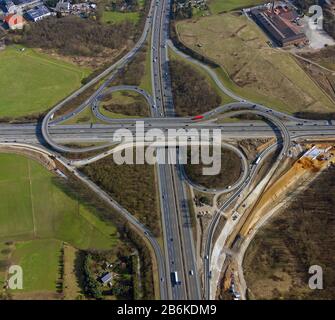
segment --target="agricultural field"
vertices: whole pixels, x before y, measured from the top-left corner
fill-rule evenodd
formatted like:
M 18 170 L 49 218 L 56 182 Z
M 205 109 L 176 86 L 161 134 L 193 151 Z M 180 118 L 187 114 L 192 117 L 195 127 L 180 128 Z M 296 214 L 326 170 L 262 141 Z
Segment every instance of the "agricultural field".
M 81 86 L 81 82 L 91 71 L 87 68 L 82 68 L 74 65 L 51 57 L 28 48 L 21 52 L 21 47 L 11 46 L 0 52 L 0 94 L 1 98 L 0 113 L 0 118 L 16 118 L 31 115 L 36 115 L 44 112 L 50 108 L 59 101 Z
M 213 61 L 220 66 L 215 70 L 226 86 L 243 97 L 272 107 L 276 109 L 290 113 L 302 111 L 317 112 L 331 112 L 335 110 L 335 104 L 305 72 L 292 56 L 288 53 L 280 50 L 271 48 L 268 44 L 268 40 L 259 28 L 245 17 L 237 13 L 225 14 L 178 22 L 176 28 L 180 40 L 188 47 Z
M 22 266 L 23 276 L 23 289 L 19 292 L 44 291 L 57 292 L 58 286 L 57 282 L 59 281 L 62 242 L 58 240 L 42 239 L 44 240 L 34 240 L 23 242 L 19 242 L 15 244 L 15 249 L 11 257 L 11 263 Z
M 15 298 L 24 299 L 59 299 L 63 293 L 66 298 L 77 298 L 82 295 L 79 286 L 78 273 L 75 277 L 71 271 L 78 264 L 77 253 L 81 249 L 110 250 L 120 245 L 116 227 L 110 223 L 104 222 L 89 209 L 64 191 L 57 182 L 58 178 L 35 161 L 19 155 L 0 153 L 0 195 L 1 199 L 0 208 L 0 284 L 3 285 L 8 265 L 17 264 L 23 268 L 23 290 L 6 292 Z M 63 287 L 60 280 L 62 272 L 62 265 L 64 265 L 64 280 Z M 66 252 L 62 255 L 63 242 L 66 242 Z
M 260 4 L 270 2 L 266 0 L 209 0 L 208 3 L 210 10 L 211 14 L 218 14 L 222 12 L 226 12 L 243 8 L 251 7 Z
M 101 249 L 108 249 L 117 244 L 116 228 L 100 220 L 78 201 L 71 198 L 54 183 L 55 176 L 36 162 L 21 156 L 9 154 L 0 154 L 0 195 L 2 200 L 0 206 L 0 241 L 17 240 L 29 240 L 37 237 L 41 239 L 56 239 L 65 241 L 80 249 L 92 248 Z
M 245 277 L 248 288 L 248 295 L 250 299 L 334 299 L 335 289 L 335 275 L 334 270 L 335 258 L 335 227 L 334 210 L 335 204 L 334 197 L 335 187 L 334 182 L 335 168 L 331 167 L 319 175 L 306 190 L 296 195 L 293 201 L 284 208 L 266 225 L 259 230 L 246 252 L 243 264 Z M 323 270 L 323 290 L 309 290 L 308 281 L 310 275 L 308 271 L 311 265 L 320 265 Z

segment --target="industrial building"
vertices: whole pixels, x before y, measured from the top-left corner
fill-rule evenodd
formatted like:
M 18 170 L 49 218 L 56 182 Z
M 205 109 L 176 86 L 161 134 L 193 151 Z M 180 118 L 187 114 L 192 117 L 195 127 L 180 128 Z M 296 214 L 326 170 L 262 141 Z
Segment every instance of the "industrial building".
M 302 29 L 299 25 L 299 17 L 296 11 L 292 8 L 285 6 L 275 6 L 273 3 L 270 8 L 263 8 L 265 9 L 258 8 L 250 10 L 250 14 L 253 19 L 276 44 L 282 47 L 293 45 L 303 45 L 308 43 L 308 40 Z
M 42 19 L 51 15 L 51 13 L 47 7 L 43 5 L 41 5 L 34 7 L 34 8 L 27 11 L 26 10 L 25 17 L 26 19 L 31 21 L 36 22 Z

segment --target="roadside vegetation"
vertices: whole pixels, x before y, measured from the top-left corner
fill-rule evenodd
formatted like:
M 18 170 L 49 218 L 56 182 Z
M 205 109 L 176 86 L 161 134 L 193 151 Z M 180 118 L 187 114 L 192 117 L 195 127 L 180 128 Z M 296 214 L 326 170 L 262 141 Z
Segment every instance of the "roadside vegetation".
M 188 158 L 188 163 L 185 167 L 185 173 L 191 181 L 206 188 L 217 189 L 222 189 L 227 187 L 235 183 L 239 179 L 241 172 L 241 161 L 238 156 L 232 150 L 222 149 L 221 156 L 221 169 L 219 174 L 214 176 L 210 175 L 203 175 L 202 170 L 206 165 L 200 164 L 190 164 L 191 160 L 189 151 Z
M 0 194 L 2 200 L 0 206 L 0 239 L 2 251 L 0 258 L 1 272 L 5 272 L 6 268 L 11 264 L 18 264 L 23 267 L 25 277 L 23 294 L 29 292 L 39 295 L 39 291 L 44 298 L 57 297 L 62 290 L 59 280 L 61 271 L 60 267 L 62 241 L 66 241 L 73 246 L 80 249 L 96 248 L 101 249 L 109 249 L 120 244 L 116 228 L 113 224 L 104 222 L 98 218 L 92 208 L 86 206 L 78 199 L 73 199 L 62 190 L 59 186 L 58 178 L 34 161 L 21 156 L 10 154 L 0 154 Z M 6 278 L 4 273 L 2 273 L 2 281 Z M 11 292 L 15 297 L 17 292 Z
M 137 53 L 135 57 L 123 68 L 119 72 L 109 86 L 124 85 L 131 85 L 135 86 L 140 87 L 150 93 L 152 92 L 151 73 L 151 53 L 150 51 L 149 40 Z
M 141 12 L 144 8 L 146 0 L 104 0 L 100 3 L 100 7 L 102 11 L 102 16 L 101 20 L 102 22 L 110 24 L 110 23 L 115 24 L 123 22 L 128 21 L 136 24 L 139 21 Z
M 280 51 L 269 47 L 268 40 L 259 28 L 245 17 L 237 13 L 222 14 L 194 20 L 180 21 L 175 25 L 179 39 L 190 50 L 212 62 L 213 67 L 227 87 L 241 96 L 285 112 L 292 113 L 303 111 L 316 112 L 334 112 L 335 104 L 304 71 L 296 61 L 289 53 Z
M 149 111 L 150 107 L 144 97 L 136 92 L 129 91 L 119 91 L 110 94 L 104 98 L 101 102 L 100 108 L 103 114 L 107 116 L 114 117 L 116 113 L 116 115 L 120 115 L 120 117 L 126 116 L 143 117 L 147 117 L 151 115 Z
M 62 123 L 62 124 L 67 125 L 73 124 L 77 124 L 92 123 L 92 124 L 99 123 L 105 123 L 99 119 L 95 117 L 90 106 L 89 106 L 75 116 L 63 122 Z
M 173 97 L 176 113 L 179 116 L 189 116 L 201 114 L 211 110 L 217 107 L 221 104 L 222 100 L 220 96 L 210 85 L 206 78 L 195 70 L 187 63 L 177 60 L 170 60 L 170 65 L 172 88 Z
M 110 156 L 85 166 L 80 170 L 93 181 L 107 192 L 133 215 L 137 217 L 140 221 L 147 225 L 156 237 L 159 237 L 161 232 L 160 227 L 160 218 L 159 203 L 155 181 L 155 167 L 147 164 L 139 165 L 132 165 L 124 164 L 120 166 L 115 163 L 112 156 Z
M 214 14 L 218 14 L 231 11 L 249 7 L 255 6 L 260 4 L 270 2 L 266 0 L 208 0 L 208 5 L 211 13 Z
M 335 171 L 334 166 L 324 172 L 303 192 L 298 194 L 287 207 L 258 232 L 247 251 L 243 264 L 246 281 L 249 289 L 248 293 L 249 299 L 334 299 L 335 287 L 335 273 L 333 267 L 335 263 L 335 225 L 334 210 L 335 204 L 334 197 L 335 187 L 334 183 Z M 323 290 L 309 290 L 308 282 L 310 275 L 308 271 L 311 265 L 320 265 L 323 269 L 323 276 L 324 286 Z
M 183 63 L 194 70 L 197 73 L 204 78 L 210 87 L 221 97 L 221 101 L 220 104 L 224 104 L 229 103 L 235 101 L 230 97 L 228 96 L 224 93 L 222 91 L 217 85 L 215 82 L 205 70 L 199 66 L 185 59 L 176 53 L 171 49 L 169 49 L 169 58 L 174 61 L 177 61 Z

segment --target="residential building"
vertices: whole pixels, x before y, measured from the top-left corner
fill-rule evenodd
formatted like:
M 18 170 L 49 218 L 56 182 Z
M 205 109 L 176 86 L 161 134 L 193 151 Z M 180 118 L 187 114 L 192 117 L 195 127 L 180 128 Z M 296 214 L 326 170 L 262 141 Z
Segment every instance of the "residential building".
M 110 284 L 113 278 L 113 277 L 112 273 L 108 273 L 104 275 L 100 278 L 100 281 L 105 285 Z
M 10 14 L 6 16 L 4 21 L 6 25 L 7 25 L 10 30 L 13 30 L 22 29 L 25 23 L 25 21 L 23 17 L 21 15 L 17 14 Z

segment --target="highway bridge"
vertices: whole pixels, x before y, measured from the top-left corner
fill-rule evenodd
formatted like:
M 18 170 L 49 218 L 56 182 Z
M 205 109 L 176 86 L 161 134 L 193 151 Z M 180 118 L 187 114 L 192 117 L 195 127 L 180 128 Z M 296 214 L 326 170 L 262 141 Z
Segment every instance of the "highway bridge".
M 212 69 L 176 49 L 169 39 L 169 27 L 171 0 L 154 1 L 151 4 L 142 35 L 132 50 L 117 62 L 48 112 L 41 124 L 0 124 L 0 144 L 34 149 L 56 157 L 71 170 L 98 195 L 110 203 L 150 244 L 155 254 L 158 266 L 160 293 L 161 299 L 186 300 L 207 299 L 211 298 L 210 287 L 211 256 L 214 234 L 217 229 L 220 216 L 242 193 L 254 180 L 262 161 L 249 167 L 244 156 L 237 148 L 230 145 L 229 141 L 236 139 L 251 138 L 276 137 L 276 142 L 264 150 L 260 156 L 263 160 L 277 148 L 281 148 L 280 154 L 273 166 L 273 173 L 288 153 L 292 141 L 298 138 L 333 138 L 335 134 L 335 123 L 323 120 L 304 120 L 274 110 L 269 107 L 244 99 L 225 87 Z M 231 194 L 214 216 L 209 229 L 203 260 L 204 267 L 203 288 L 200 281 L 187 199 L 186 184 L 191 182 L 186 179 L 181 165 L 156 165 L 159 187 L 164 244 L 162 248 L 147 228 L 99 188 L 76 170 L 75 162 L 64 158 L 61 153 L 80 153 L 115 147 L 118 143 L 113 140 L 118 129 L 127 129 L 130 137 L 136 133 L 136 124 L 143 120 L 144 126 L 143 137 L 138 137 L 141 142 L 145 143 L 145 134 L 152 129 L 159 129 L 166 133 L 170 130 L 181 130 L 175 133 L 176 138 L 182 135 L 192 136 L 191 129 L 221 129 L 224 145 L 239 154 L 243 165 L 243 174 L 230 190 Z M 204 69 L 223 92 L 235 100 L 235 102 L 221 106 L 204 114 L 202 121 L 193 121 L 191 117 L 177 118 L 175 116 L 168 63 L 168 46 L 184 58 Z M 105 95 L 122 90 L 132 91 L 142 95 L 150 108 L 151 118 L 111 119 L 102 114 L 99 109 L 100 102 Z M 112 87 L 110 85 L 115 76 L 136 54 L 142 47 L 151 34 L 151 52 L 152 96 L 141 88 L 123 85 Z M 67 102 L 81 94 L 88 88 L 101 81 L 102 83 L 94 94 L 74 110 L 57 118 L 57 114 Z M 91 108 L 94 116 L 102 123 L 72 124 L 67 126 L 66 121 L 74 118 L 86 108 Z M 238 117 L 246 113 L 252 114 L 267 121 L 252 120 L 233 122 L 224 122 L 225 116 Z M 178 272 L 180 282 L 178 284 L 170 282 L 170 275 L 174 272 Z M 86 143 L 93 145 L 88 147 L 72 147 L 65 144 Z M 158 157 L 165 156 L 165 147 L 159 147 Z M 103 151 L 94 161 L 114 151 Z M 93 159 L 83 159 L 81 165 Z

